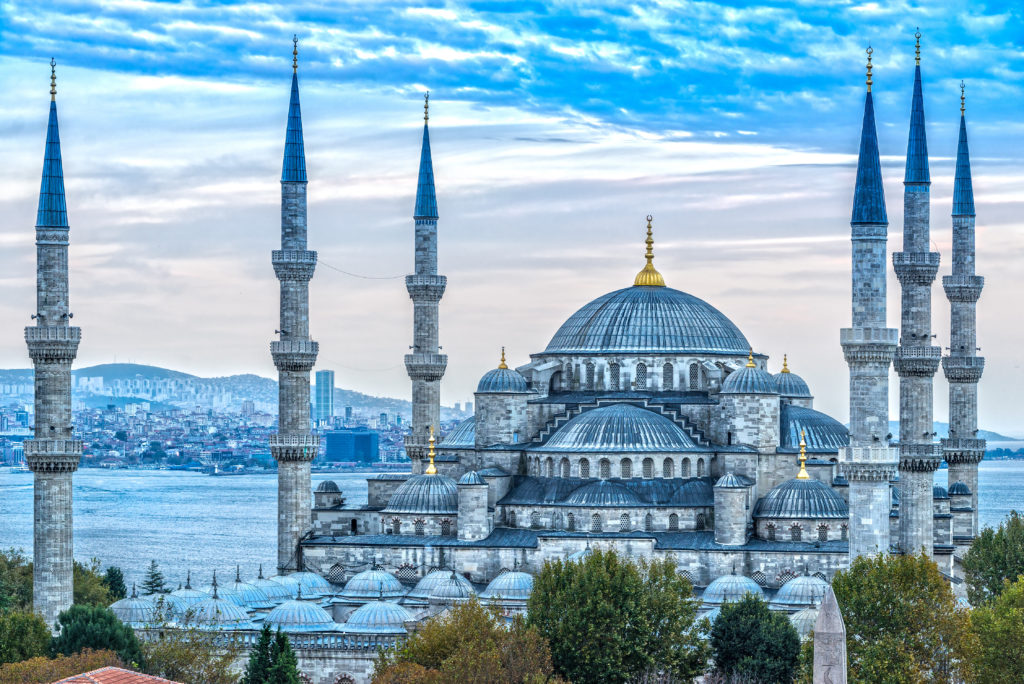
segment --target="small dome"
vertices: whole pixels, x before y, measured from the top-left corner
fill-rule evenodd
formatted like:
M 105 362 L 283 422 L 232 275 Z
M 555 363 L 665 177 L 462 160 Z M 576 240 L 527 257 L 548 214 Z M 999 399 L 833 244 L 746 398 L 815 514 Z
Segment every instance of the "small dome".
M 155 609 L 158 615 L 162 614 L 166 617 L 177 616 L 184 616 L 187 612 L 191 604 L 185 599 L 172 593 L 166 594 L 153 595 Z M 200 594 L 205 598 L 200 592 L 195 592 Z
M 848 487 L 849 483 L 848 479 L 841 473 L 836 475 L 833 479 L 832 483 L 833 487 Z
M 585 452 L 671 452 L 698 450 L 697 446 L 687 433 L 665 416 L 630 404 L 612 404 L 583 412 L 570 420 L 555 433 L 538 451 Z
M 778 393 L 783 397 L 788 398 L 813 398 L 808 385 L 800 376 L 788 370 L 788 367 L 784 364 L 783 370 L 773 376 L 775 381 Z
M 439 584 L 450 581 L 452 573 L 448 570 L 435 570 L 424 576 L 406 596 L 406 599 L 428 600 Z M 472 586 L 469 581 L 460 575 L 456 574 L 456 580 L 465 585 L 467 589 L 472 590 Z
M 588 544 L 584 549 L 579 550 L 567 555 L 566 559 L 569 562 L 581 562 L 594 553 Z
M 168 595 L 176 597 L 180 601 L 184 603 L 186 610 L 195 606 L 210 596 L 204 592 L 194 589 L 187 585 L 185 588 L 179 589 L 172 592 Z
M 430 594 L 429 599 L 432 601 L 451 602 L 458 603 L 468 601 L 476 592 L 465 578 L 461 578 L 451 571 L 448 576 L 436 584 Z
M 825 484 L 815 479 L 798 479 L 794 478 L 777 486 L 758 502 L 753 515 L 758 518 L 799 518 L 816 519 L 829 518 L 844 519 L 849 517 L 848 506 L 842 497 Z
M 519 372 L 513 369 L 500 367 L 489 371 L 480 379 L 476 393 L 526 393 L 530 391 L 527 381 Z
M 268 613 L 264 620 L 264 624 L 268 625 L 274 630 L 279 629 L 284 632 L 311 632 L 334 631 L 337 627 L 330 615 L 320 606 L 302 600 L 289 600 L 282 603 Z
M 715 488 L 744 489 L 751 485 L 743 479 L 730 472 L 720 478 L 714 485 Z
M 377 600 L 364 604 L 352 612 L 342 629 L 346 632 L 381 634 L 406 634 L 405 623 L 414 619 L 412 614 L 405 608 L 393 602 Z
M 819 611 L 817 607 L 806 607 L 789 616 L 790 621 L 796 630 L 801 640 L 807 638 L 813 630 L 818 616 Z
M 214 628 L 231 629 L 248 628 L 250 621 L 248 613 L 234 602 L 221 598 L 216 598 L 210 596 L 193 608 L 195 621 L 199 624 Z
M 216 588 L 219 599 L 227 600 L 243 608 L 248 607 L 242 596 L 228 584 L 218 584 Z M 214 595 L 214 588 L 212 584 L 201 588 L 208 596 Z
M 726 575 L 717 578 L 710 583 L 701 597 L 703 605 L 710 607 L 719 607 L 725 603 L 739 600 L 748 593 L 763 598 L 763 592 L 760 586 L 750 578 L 738 575 Z
M 460 477 L 457 484 L 461 486 L 464 485 L 484 485 L 486 484 L 476 471 L 469 471 Z
M 426 474 L 413 477 L 407 480 L 396 489 L 383 512 L 388 513 L 402 513 L 449 514 L 453 515 L 458 513 L 458 496 L 456 482 L 450 478 L 437 474 L 431 475 Z
M 945 500 L 949 499 L 949 494 L 945 488 L 938 485 L 933 485 L 933 499 Z
M 721 609 L 719 607 L 715 607 L 699 615 L 699 618 L 705 618 L 713 624 L 718 617 L 719 617 L 721 613 Z
M 949 488 L 948 493 L 950 495 L 970 495 L 971 493 L 970 489 L 965 483 L 961 481 L 957 481 L 952 484 Z
M 804 575 L 789 580 L 780 588 L 769 604 L 769 608 L 776 610 L 796 611 L 801 608 L 812 606 L 819 606 L 829 585 L 819 577 Z
M 315 491 L 319 493 L 340 493 L 340 489 L 334 481 L 330 480 L 325 480 L 317 485 Z
M 778 394 L 777 385 L 773 376 L 766 371 L 756 367 L 746 366 L 729 374 L 721 384 L 720 394 L 762 394 L 769 395 Z
M 298 581 L 289 576 L 283 575 L 275 575 L 268 579 L 282 586 L 287 590 L 289 598 L 295 598 L 298 594 L 300 587 L 300 585 Z
M 388 599 L 397 599 L 405 595 L 405 590 L 397 578 L 390 574 L 381 570 L 366 570 L 352 577 L 339 595 L 342 598 L 368 601 L 381 598 Z
M 140 627 L 154 624 L 157 617 L 157 609 L 153 597 L 138 597 L 133 588 L 132 596 L 120 600 L 110 605 L 110 609 L 120 621 L 132 627 Z
M 438 448 L 475 448 L 475 417 L 472 416 L 462 421 L 451 431 L 445 436 L 438 446 Z
M 302 597 L 308 599 L 318 599 L 333 593 L 333 589 L 329 582 L 319 574 L 307 571 L 301 571 L 292 573 L 288 576 L 299 583 Z
M 589 506 L 633 506 L 642 502 L 637 495 L 623 485 L 618 483 L 606 480 L 602 480 L 583 485 L 571 493 L 564 501 L 566 505 Z
M 806 449 L 807 453 L 837 453 L 840 448 L 848 446 L 850 442 L 849 433 L 845 425 L 824 413 L 815 410 L 786 403 L 783 403 L 780 410 L 780 450 L 798 451 L 802 430 L 805 434 Z
M 503 600 L 527 600 L 532 592 L 534 581 L 534 577 L 528 573 L 516 571 L 505 571 L 494 578 L 480 595 L 481 599 L 496 599 L 500 597 Z

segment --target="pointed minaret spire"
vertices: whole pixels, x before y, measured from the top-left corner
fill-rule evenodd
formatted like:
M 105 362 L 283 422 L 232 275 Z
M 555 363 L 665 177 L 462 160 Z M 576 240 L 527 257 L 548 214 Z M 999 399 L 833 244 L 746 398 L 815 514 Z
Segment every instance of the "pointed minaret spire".
M 293 74 L 283 163 L 282 182 L 307 182 L 299 92 L 297 76 L 297 35 L 293 39 Z
M 55 60 L 51 59 L 51 100 L 44 156 L 44 162 L 38 207 L 36 227 L 69 228 L 66 209 L 57 109 L 55 101 L 56 89 Z
M 920 40 L 921 34 L 918 30 L 915 34 L 916 41 L 916 60 L 912 102 L 911 117 L 905 173 L 905 183 L 921 184 L 930 182 L 922 87 L 920 60 Z
M 424 126 L 419 169 L 418 184 L 414 215 L 414 220 L 438 220 L 438 215 L 430 146 L 428 121 L 429 117 L 429 91 L 424 96 Z
M 975 211 L 968 142 L 965 115 L 965 98 L 964 94 L 965 84 L 961 81 L 961 113 L 953 195 L 953 216 L 975 216 Z
M 867 50 L 867 86 L 856 180 L 852 219 L 852 224 L 865 224 L 888 225 L 879 155 L 872 95 L 872 58 L 873 50 L 870 46 Z

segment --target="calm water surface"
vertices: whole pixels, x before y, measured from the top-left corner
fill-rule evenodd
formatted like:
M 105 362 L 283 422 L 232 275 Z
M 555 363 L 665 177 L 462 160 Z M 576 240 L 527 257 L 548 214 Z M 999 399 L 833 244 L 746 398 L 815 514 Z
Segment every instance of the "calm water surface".
M 190 567 L 207 584 L 209 572 L 216 568 L 219 574 L 232 574 L 236 563 L 241 565 L 243 576 L 254 577 L 261 562 L 267 575 L 274 574 L 276 559 L 276 475 L 249 475 L 222 477 L 175 471 L 108 471 L 83 468 L 74 475 L 75 556 L 80 560 L 97 557 L 104 565 L 113 564 L 123 568 L 129 581 L 140 581 L 151 559 L 157 559 L 166 578 L 176 587 Z M 982 525 L 996 526 L 1012 510 L 1024 510 L 1024 461 L 984 461 L 980 467 L 980 513 Z M 5 469 L 0 474 L 0 548 L 22 548 L 31 556 L 32 538 L 32 474 L 12 474 Z M 364 504 L 367 496 L 366 474 L 341 475 L 313 474 L 313 486 L 326 479 L 336 480 L 350 504 Z M 946 469 L 936 472 L 936 483 L 946 485 Z

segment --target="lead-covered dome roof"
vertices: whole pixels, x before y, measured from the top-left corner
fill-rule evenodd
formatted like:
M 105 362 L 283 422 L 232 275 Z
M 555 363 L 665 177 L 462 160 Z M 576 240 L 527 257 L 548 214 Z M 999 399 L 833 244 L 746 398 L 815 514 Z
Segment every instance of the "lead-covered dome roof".
M 605 480 L 585 484 L 572 492 L 565 500 L 564 504 L 584 506 L 631 506 L 641 503 L 640 498 L 633 492 L 621 484 Z
M 326 480 L 319 483 L 316 488 L 315 491 L 319 493 L 339 493 L 340 491 L 339 487 L 334 481 L 330 480 Z
M 198 604 L 193 609 L 193 619 L 198 623 L 212 628 L 233 629 L 241 629 L 249 626 L 250 621 L 248 612 L 232 601 L 218 597 L 211 596 Z
M 818 577 L 809 575 L 803 575 L 791 579 L 783 584 L 771 601 L 769 607 L 774 610 L 781 610 L 794 611 L 807 607 L 815 607 L 819 606 L 829 585 L 826 581 Z
M 812 398 L 808 384 L 798 375 L 785 368 L 782 372 L 776 373 L 773 377 L 776 383 L 778 392 L 781 396 L 789 398 Z
M 475 416 L 464 419 L 451 431 L 443 439 L 438 446 L 438 448 L 475 448 Z
M 273 629 L 279 629 L 284 632 L 311 632 L 332 631 L 336 630 L 336 625 L 330 615 L 322 608 L 315 604 L 299 600 L 289 600 L 282 603 L 268 613 L 263 622 Z
M 534 577 L 528 573 L 513 570 L 503 572 L 493 579 L 479 596 L 483 599 L 495 599 L 500 598 L 504 600 L 527 600 L 532 592 L 534 581 Z
M 723 394 L 778 394 L 777 384 L 773 376 L 766 371 L 751 364 L 729 374 L 722 383 L 720 391 Z
M 489 371 L 482 377 L 478 384 L 476 393 L 526 393 L 530 391 L 527 381 L 518 371 L 507 367 L 503 368 L 500 367 Z
M 701 598 L 704 605 L 710 607 L 719 607 L 726 602 L 732 602 L 740 600 L 748 593 L 763 598 L 763 590 L 753 579 L 738 575 L 726 575 L 715 579 L 706 588 Z
M 406 595 L 406 599 L 416 599 L 427 600 L 438 586 L 451 580 L 452 578 L 452 572 L 448 570 L 436 570 L 429 573 L 419 580 L 415 587 Z M 456 574 L 455 581 L 464 584 L 467 589 L 472 590 L 472 586 L 466 578 L 460 575 Z
M 153 624 L 157 617 L 157 607 L 153 599 L 149 597 L 138 597 L 134 585 L 132 595 L 127 598 L 121 599 L 110 605 L 110 609 L 121 622 L 133 627 L 140 627 Z
M 770 490 L 766 496 L 759 500 L 753 515 L 759 518 L 805 518 L 812 519 L 831 518 L 844 519 L 849 516 L 848 506 L 842 497 L 825 484 L 815 479 L 800 479 L 794 478 L 783 483 Z
M 837 453 L 840 448 L 850 446 L 849 431 L 841 422 L 819 411 L 790 404 L 782 403 L 780 411 L 780 450 L 799 451 L 801 431 L 805 431 L 806 452 L 811 453 Z
M 308 599 L 320 598 L 333 593 L 333 588 L 328 581 L 317 573 L 306 571 L 290 573 L 289 577 L 299 583 L 302 596 Z
M 396 577 L 382 570 L 366 570 L 352 577 L 338 596 L 347 599 L 353 599 L 374 600 L 379 598 L 388 599 L 401 598 L 405 593 L 405 589 Z
M 451 478 L 437 474 L 423 474 L 408 479 L 395 490 L 383 512 L 387 513 L 458 514 L 458 496 L 456 482 Z
M 673 288 L 652 286 L 632 286 L 606 294 L 588 303 L 571 316 L 558 330 L 543 353 L 592 353 L 604 354 L 647 353 L 745 354 L 750 346 L 740 330 L 725 315 L 703 300 Z
M 562 427 L 542 446 L 538 447 L 538 451 L 589 452 L 667 452 L 700 450 L 696 443 L 680 427 L 664 416 L 630 404 L 614 404 L 586 411 L 573 418 Z
M 365 604 L 352 612 L 342 629 L 346 632 L 381 634 L 393 634 L 406 633 L 405 623 L 414 619 L 412 614 L 405 608 L 389 601 L 377 600 Z

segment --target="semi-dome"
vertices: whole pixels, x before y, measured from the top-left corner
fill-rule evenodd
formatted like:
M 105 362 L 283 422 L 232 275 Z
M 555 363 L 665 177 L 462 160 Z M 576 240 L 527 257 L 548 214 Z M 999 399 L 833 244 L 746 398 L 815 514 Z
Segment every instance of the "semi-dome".
M 806 452 L 811 453 L 837 453 L 841 447 L 850 446 L 849 430 L 839 421 L 821 412 L 808 408 L 782 403 L 780 411 L 780 450 L 799 451 L 801 432 L 805 433 Z
M 538 451 L 585 452 L 670 452 L 700 450 L 692 439 L 680 427 L 664 416 L 631 404 L 612 404 L 583 412 L 569 421 L 556 432 Z
M 340 489 L 336 483 L 331 480 L 326 480 L 319 483 L 316 488 L 315 491 L 319 493 L 340 493 Z
M 462 421 L 451 431 L 445 436 L 438 446 L 439 449 L 450 448 L 475 448 L 475 417 L 472 416 Z
M 763 592 L 761 588 L 753 579 L 739 575 L 726 575 L 717 578 L 708 585 L 701 598 L 704 605 L 710 607 L 720 607 L 723 603 L 738 601 L 748 593 L 763 598 Z
M 667 502 L 668 505 L 697 507 L 714 505 L 714 495 L 712 486 L 706 481 L 702 479 L 691 479 L 686 481 L 675 490 Z
M 352 612 L 342 629 L 346 632 L 381 634 L 406 634 L 405 623 L 414 619 L 412 614 L 405 608 L 395 603 L 389 601 L 377 600 L 364 604 Z
M 452 573 L 448 570 L 436 570 L 426 574 L 404 598 L 408 599 L 427 600 L 438 586 L 443 583 L 447 582 L 451 579 Z M 465 585 L 467 589 L 472 590 L 472 586 L 466 578 L 456 573 L 455 577 L 458 582 Z
M 394 491 L 383 513 L 426 514 L 458 514 L 458 495 L 456 482 L 451 478 L 437 474 L 423 474 L 408 479 Z
M 476 393 L 526 393 L 530 391 L 527 381 L 518 371 L 505 367 L 500 367 L 489 371 L 482 377 L 478 384 Z
M 752 351 L 749 352 L 747 365 L 729 374 L 722 383 L 719 393 L 726 394 L 758 394 L 769 395 L 778 394 L 777 383 L 772 375 L 754 364 Z
M 332 594 L 334 590 L 328 581 L 317 573 L 306 571 L 290 573 L 289 577 L 298 582 L 303 597 L 307 599 L 317 599 Z
M 782 483 L 771 490 L 758 502 L 753 515 L 758 518 L 801 518 L 816 519 L 829 518 L 844 519 L 849 516 L 848 506 L 842 497 L 825 484 L 815 479 L 802 479 L 794 478 Z
M 195 622 L 209 627 L 227 629 L 238 629 L 248 627 L 250 621 L 247 611 L 232 601 L 221 598 L 217 595 L 209 597 L 192 608 Z
M 311 632 L 334 631 L 337 627 L 330 615 L 324 609 L 317 605 L 306 601 L 296 600 L 289 600 L 282 603 L 267 614 L 263 622 L 274 630 L 279 629 L 284 632 Z
M 825 580 L 815 576 L 803 575 L 791 579 L 783 584 L 771 601 L 768 607 L 774 610 L 796 611 L 802 608 L 811 606 L 815 607 L 819 606 L 829 586 Z
M 534 581 L 534 577 L 528 573 L 513 570 L 503 572 L 493 579 L 479 596 L 483 599 L 496 599 L 500 597 L 503 600 L 527 600 L 532 592 Z
M 120 621 L 132 627 L 141 627 L 154 624 L 157 618 L 157 607 L 152 597 L 139 597 L 133 584 L 131 596 L 117 601 L 110 605 L 110 609 Z
M 558 330 L 545 349 L 545 354 L 745 354 L 750 346 L 740 330 L 722 313 L 706 302 L 685 292 L 662 286 L 632 286 L 606 294 L 588 303 L 571 316 Z
M 395 599 L 400 598 L 405 594 L 405 590 L 397 578 L 383 570 L 366 570 L 352 577 L 338 596 L 342 598 L 352 600 L 375 600 L 379 598 L 388 599 Z
M 781 371 L 773 376 L 780 396 L 788 398 L 793 398 L 808 399 L 813 398 L 810 391 L 808 384 L 798 375 L 789 370 L 787 357 L 784 355 L 783 367 Z
M 602 480 L 583 485 L 571 493 L 564 501 L 566 505 L 589 506 L 604 506 L 619 507 L 636 505 L 641 503 L 640 498 L 633 492 L 621 484 L 606 480 Z
M 816 607 L 806 607 L 789 616 L 790 621 L 796 630 L 801 640 L 809 636 L 813 630 L 820 610 Z

